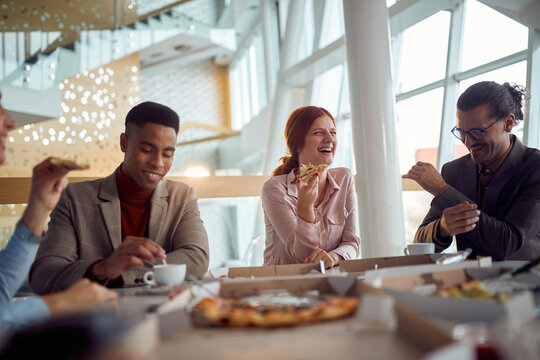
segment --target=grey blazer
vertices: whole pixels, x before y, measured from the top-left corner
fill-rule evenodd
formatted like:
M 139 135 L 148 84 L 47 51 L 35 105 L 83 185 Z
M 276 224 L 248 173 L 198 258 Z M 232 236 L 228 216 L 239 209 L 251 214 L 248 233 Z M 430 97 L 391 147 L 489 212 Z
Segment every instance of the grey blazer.
M 480 219 L 476 229 L 456 236 L 457 250 L 462 250 L 470 247 L 473 251 L 472 256 L 492 256 L 494 260 L 530 260 L 540 256 L 540 150 L 525 147 L 515 136 L 511 135 L 515 140 L 513 148 L 496 173 L 486 190 L 482 205 Z M 433 199 L 430 209 L 416 233 L 414 242 L 429 242 L 433 241 L 437 223 L 444 209 L 466 201 L 478 203 L 478 169 L 469 154 L 444 165 L 442 169 L 442 177 L 452 187 Z M 435 241 L 437 251 L 441 251 L 450 245 L 452 237 L 439 239 L 440 243 Z
M 44 294 L 65 289 L 84 276 L 89 266 L 97 260 L 108 257 L 121 243 L 121 207 L 117 189 L 116 176 L 117 171 L 105 178 L 91 181 L 69 184 L 52 213 L 45 240 L 41 244 L 29 274 L 29 281 L 32 288 L 37 294 Z M 187 274 L 201 279 L 207 270 L 209 254 L 207 234 L 200 216 L 197 200 L 192 187 L 184 183 L 162 180 L 152 194 L 148 233 L 150 239 L 162 246 L 167 253 L 167 263 L 187 263 Z M 140 279 L 150 267 L 139 267 L 122 273 L 123 285 L 134 285 L 136 279 Z

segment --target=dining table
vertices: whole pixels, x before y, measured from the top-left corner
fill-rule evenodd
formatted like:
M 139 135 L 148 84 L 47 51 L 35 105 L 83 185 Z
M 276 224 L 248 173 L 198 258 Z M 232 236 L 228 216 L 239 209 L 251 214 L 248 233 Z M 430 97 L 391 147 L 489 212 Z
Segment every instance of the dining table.
M 243 328 L 201 327 L 192 325 L 188 314 L 183 310 L 184 305 L 167 308 L 172 302 L 165 288 L 140 287 L 118 289 L 119 297 L 119 317 L 133 322 L 136 334 L 131 341 L 134 346 L 143 348 L 138 352 L 148 352 L 152 359 L 168 360 L 177 359 L 284 359 L 356 359 L 360 358 L 375 359 L 417 359 L 422 358 L 432 351 L 434 346 L 423 346 L 422 342 L 410 340 L 398 326 L 366 321 L 359 316 L 319 323 L 267 329 L 250 327 Z

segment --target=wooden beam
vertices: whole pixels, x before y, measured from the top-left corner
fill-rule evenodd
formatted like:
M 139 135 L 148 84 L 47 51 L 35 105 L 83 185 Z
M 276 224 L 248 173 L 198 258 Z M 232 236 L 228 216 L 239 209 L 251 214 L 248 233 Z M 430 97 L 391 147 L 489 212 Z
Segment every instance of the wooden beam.
M 170 180 L 184 182 L 189 184 L 195 188 L 196 196 L 200 198 L 239 197 L 261 196 L 261 192 L 264 182 L 270 177 L 266 176 L 214 176 L 195 178 L 197 177 L 184 177 L 172 176 L 166 178 Z M 31 177 L 5 177 L 0 179 L 0 204 L 25 204 L 28 199 L 31 183 Z M 423 189 L 416 182 L 403 178 L 402 183 L 403 191 L 419 191 Z M 70 177 L 69 182 L 78 182 L 99 179 L 99 177 Z
M 194 144 L 204 142 L 215 140 L 219 140 L 240 135 L 240 132 L 238 132 L 234 134 L 225 134 L 208 137 L 203 138 L 199 139 L 181 142 L 177 143 L 176 146 L 182 146 Z
M 166 178 L 175 181 L 179 181 L 187 183 L 194 187 L 198 198 L 240 197 L 255 196 L 260 196 L 262 187 L 264 183 L 268 178 L 267 176 L 214 176 L 197 178 L 193 177 L 178 177 L 172 176 Z M 0 179 L 0 204 L 23 204 L 27 202 L 30 190 L 31 182 L 31 177 L 6 177 Z M 69 182 L 78 182 L 99 179 L 99 177 L 70 177 Z
M 233 130 L 230 128 L 225 126 L 208 124 L 196 122 L 188 122 L 180 126 L 179 130 L 179 134 L 180 134 L 191 128 L 195 128 L 207 130 L 214 131 L 220 134 L 238 134 L 241 132 Z

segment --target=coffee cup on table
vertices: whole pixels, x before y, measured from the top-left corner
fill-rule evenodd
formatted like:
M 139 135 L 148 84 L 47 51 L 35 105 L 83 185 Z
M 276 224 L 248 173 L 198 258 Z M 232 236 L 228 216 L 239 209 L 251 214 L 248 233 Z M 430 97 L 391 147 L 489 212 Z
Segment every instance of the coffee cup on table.
M 146 284 L 153 285 L 179 285 L 184 281 L 186 273 L 186 264 L 169 264 L 165 265 L 157 265 L 153 266 L 153 270 L 145 273 L 143 279 Z
M 415 243 L 411 244 L 408 244 L 403 250 L 405 255 L 415 255 L 426 254 L 430 254 L 434 253 L 435 249 L 434 243 Z

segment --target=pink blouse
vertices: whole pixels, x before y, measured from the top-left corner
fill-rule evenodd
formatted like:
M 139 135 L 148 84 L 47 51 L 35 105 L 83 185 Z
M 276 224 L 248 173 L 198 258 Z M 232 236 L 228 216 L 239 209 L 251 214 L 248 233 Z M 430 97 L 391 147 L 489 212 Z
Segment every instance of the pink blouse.
M 266 234 L 266 247 L 264 253 L 264 265 L 272 265 L 300 263 L 318 247 L 328 252 L 332 251 L 347 260 L 358 258 L 359 253 L 360 239 L 357 234 L 356 221 L 356 199 L 351 171 L 346 168 L 333 168 L 328 170 L 327 176 L 328 186 L 322 202 L 315 209 L 315 223 L 309 223 L 297 216 L 297 189 L 295 183 L 290 184 L 295 178 L 294 170 L 286 175 L 275 176 L 265 182 L 262 192 L 262 202 L 265 216 Z

